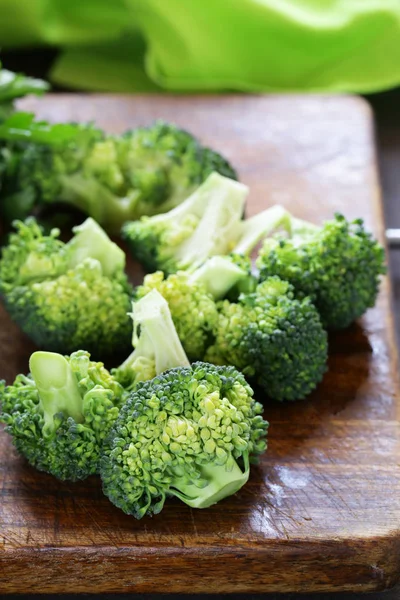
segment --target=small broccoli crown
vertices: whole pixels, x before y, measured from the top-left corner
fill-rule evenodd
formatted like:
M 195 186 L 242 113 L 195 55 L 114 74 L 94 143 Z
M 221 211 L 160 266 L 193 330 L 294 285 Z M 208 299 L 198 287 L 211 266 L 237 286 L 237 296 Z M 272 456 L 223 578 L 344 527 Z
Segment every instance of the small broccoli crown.
M 297 292 L 311 296 L 321 316 L 323 325 L 331 329 L 342 329 L 349 325 L 369 308 L 374 306 L 379 289 L 380 276 L 386 272 L 384 248 L 364 229 L 363 221 L 359 219 L 349 222 L 341 215 L 336 214 L 333 220 L 326 222 L 321 229 L 293 219 L 292 237 L 288 239 L 277 237 L 266 240 L 260 252 L 257 262 L 262 280 L 272 275 L 277 275 L 293 284 Z
M 240 296 L 239 303 L 221 302 L 219 306 L 220 316 L 218 326 L 215 332 L 216 338 L 215 344 L 208 349 L 205 358 L 217 364 L 232 364 L 257 381 L 265 390 L 270 398 L 278 400 L 293 400 L 302 399 L 314 389 L 326 370 L 327 352 L 327 336 L 322 326 L 318 313 L 308 297 L 301 300 L 294 299 L 293 286 L 277 277 L 270 277 L 256 288 L 256 292 Z
M 74 238 L 66 244 L 58 240 L 59 230 L 53 230 L 46 236 L 32 217 L 24 223 L 16 222 L 17 232 L 11 235 L 9 245 L 4 249 L 0 267 L 0 289 L 4 296 L 4 302 L 11 316 L 35 343 L 50 350 L 68 353 L 83 347 L 97 356 L 109 355 L 117 350 L 123 352 L 129 348 L 130 332 L 128 312 L 130 308 L 131 287 L 124 272 L 125 255 L 106 235 L 92 219 L 87 219 L 84 224 L 76 228 Z
M 79 351 L 67 357 L 47 352 L 38 352 L 33 354 L 30 362 L 32 374 L 28 376 L 18 375 L 13 385 L 0 389 L 2 408 L 0 420 L 6 424 L 6 430 L 12 437 L 17 450 L 37 469 L 51 474 L 62 480 L 79 480 L 98 472 L 102 444 L 119 413 L 119 408 L 124 401 L 125 391 L 111 376 L 101 363 L 91 362 L 88 352 Z
M 235 492 L 248 480 L 249 462 L 266 450 L 266 432 L 268 424 L 261 418 L 262 406 L 253 399 L 253 392 L 240 372 L 232 367 L 220 367 L 204 363 L 195 363 L 190 367 L 175 368 L 140 385 L 131 393 L 105 443 L 101 471 L 104 492 L 116 506 L 137 518 L 161 512 L 167 496 L 176 496 L 192 507 L 206 507 Z
M 187 355 L 192 360 L 203 358 L 211 333 L 218 321 L 218 313 L 216 305 L 213 299 L 202 284 L 193 283 L 186 272 L 179 272 L 166 278 L 160 270 L 152 274 L 146 275 L 142 285 L 135 289 L 136 298 L 140 299 L 147 295 L 151 290 L 156 289 L 167 301 L 176 330 Z
M 248 187 L 213 172 L 207 179 L 191 196 L 170 212 L 152 217 L 144 217 L 139 221 L 126 223 L 121 231 L 135 257 L 150 271 L 161 270 L 168 274 L 179 270 L 192 269 L 199 266 L 211 256 L 228 254 L 231 248 L 235 244 L 242 217 L 244 204 L 248 191 Z
M 127 314 L 130 309 L 129 287 L 125 275 L 112 279 L 104 276 L 99 261 L 87 258 L 79 265 L 54 279 L 49 279 L 26 286 L 15 286 L 5 297 L 5 305 L 12 318 L 37 345 L 56 352 L 72 352 L 84 346 L 89 351 L 97 356 L 110 355 L 114 350 L 123 351 L 129 348 L 131 334 Z
M 174 367 L 190 365 L 173 322 L 170 310 L 167 302 L 157 289 L 154 288 L 140 299 L 132 304 L 133 333 L 132 342 L 135 349 L 119 368 L 112 370 L 113 376 L 127 389 L 134 389 L 139 382 L 148 380 L 165 371 Z

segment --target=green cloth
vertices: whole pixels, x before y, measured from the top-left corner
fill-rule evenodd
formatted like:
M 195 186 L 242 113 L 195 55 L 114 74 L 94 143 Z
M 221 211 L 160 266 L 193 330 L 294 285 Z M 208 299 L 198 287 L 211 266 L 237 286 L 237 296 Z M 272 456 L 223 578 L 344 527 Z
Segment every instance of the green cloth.
M 79 88 L 116 91 L 157 91 L 161 88 L 173 91 L 324 91 L 371 92 L 389 88 L 400 84 L 400 0 L 0 0 L 0 47 L 46 44 L 60 46 L 63 51 L 51 74 L 53 81 Z

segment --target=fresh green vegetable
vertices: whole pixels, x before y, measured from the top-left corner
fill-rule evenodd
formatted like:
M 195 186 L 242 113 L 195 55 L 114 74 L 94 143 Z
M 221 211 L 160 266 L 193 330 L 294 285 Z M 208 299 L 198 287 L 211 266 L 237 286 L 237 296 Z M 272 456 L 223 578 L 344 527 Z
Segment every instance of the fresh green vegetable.
M 167 370 L 179 366 L 189 366 L 189 361 L 183 348 L 171 317 L 171 313 L 167 302 L 157 290 L 153 289 L 141 299 L 133 303 L 131 316 L 134 324 L 132 341 L 134 350 L 121 366 L 111 372 L 126 389 L 133 389 L 141 381 L 146 381 Z
M 62 480 L 79 480 L 98 472 L 102 444 L 117 416 L 126 395 L 123 389 L 114 379 L 101 363 L 92 362 L 88 353 L 81 350 L 66 357 L 55 353 L 39 351 L 30 356 L 30 376 L 18 375 L 13 385 L 5 387 L 4 382 L 0 385 L 0 394 L 2 409 L 0 420 L 6 424 L 6 431 L 10 434 L 17 449 L 35 468 L 51 474 Z
M 0 123 L 8 117 L 13 112 L 13 101 L 18 98 L 31 94 L 41 95 L 49 89 L 49 85 L 44 81 L 26 76 L 22 74 L 18 74 L 2 68 L 0 62 Z
M 218 323 L 218 313 L 216 301 L 224 297 L 233 290 L 244 287 L 248 288 L 256 279 L 249 274 L 250 262 L 246 257 L 214 256 L 206 261 L 201 267 L 193 272 L 181 271 L 165 277 L 162 271 L 146 275 L 142 285 L 135 289 L 135 297 L 140 298 L 146 297 L 152 290 L 156 290 L 167 300 L 174 324 L 182 344 L 190 360 L 202 359 L 208 346 L 212 339 L 212 333 Z M 239 261 L 242 266 L 237 265 Z
M 213 172 L 196 191 L 179 206 L 165 214 L 152 217 L 144 217 L 139 221 L 125 223 L 122 233 L 134 255 L 149 271 L 161 270 L 168 274 L 180 270 L 193 269 L 199 266 L 211 256 L 229 253 L 236 241 L 240 229 L 245 200 L 248 190 L 247 186 Z
M 287 234 L 275 236 L 266 240 L 260 252 L 257 262 L 262 280 L 274 274 L 290 282 L 298 292 L 311 297 L 320 313 L 323 324 L 330 329 L 342 329 L 349 325 L 369 308 L 374 306 L 379 288 L 380 276 L 386 272 L 384 248 L 364 229 L 363 220 L 347 221 L 344 216 L 337 214 L 333 220 L 325 222 L 323 226 L 319 227 L 292 217 L 287 222 Z
M 242 370 L 244 374 L 255 379 L 261 385 L 268 397 L 278 400 L 295 400 L 303 398 L 313 390 L 321 379 L 326 369 L 327 353 L 327 335 L 323 328 L 317 311 L 308 297 L 300 300 L 294 298 L 294 289 L 290 284 L 275 277 L 270 277 L 258 286 L 254 292 L 240 295 L 238 302 L 223 301 L 219 303 L 219 319 L 215 332 L 215 342 L 208 350 L 204 359 L 216 364 L 231 364 Z
M 221 367 L 195 362 L 191 367 L 178 367 L 139 385 L 129 396 L 104 445 L 104 452 L 101 463 L 101 474 L 104 492 L 115 505 L 137 518 L 161 512 L 167 496 L 175 496 L 190 506 L 196 508 L 205 508 L 238 491 L 248 481 L 250 465 L 266 448 L 266 435 L 267 423 L 261 418 L 262 406 L 253 399 L 253 393 L 242 374 L 232 367 Z
M 6 307 L 11 316 L 37 345 L 48 350 L 65 353 L 84 348 L 97 357 L 126 352 L 130 342 L 130 322 L 127 314 L 130 308 L 132 291 L 124 271 L 125 255 L 121 249 L 109 239 L 99 225 L 90 218 L 74 229 L 75 236 L 66 244 L 59 240 L 59 230 L 53 229 L 47 236 L 32 217 L 25 222 L 15 222 L 16 232 L 11 234 L 9 244 L 4 248 L 0 266 L 0 292 L 3 296 Z
M 5 191 L 2 195 L 2 203 L 10 206 L 9 195 L 13 195 L 14 213 L 10 209 L 7 214 L 15 215 L 28 214 L 35 206 L 63 202 L 79 209 L 93 218 L 110 232 L 118 232 L 125 221 L 137 219 L 144 215 L 152 215 L 165 212 L 178 205 L 192 193 L 214 170 L 228 177 L 237 178 L 234 170 L 219 154 L 203 146 L 190 134 L 171 124 L 158 121 L 148 127 L 137 128 L 120 135 L 107 135 L 91 125 L 60 124 L 56 125 L 35 121 L 32 116 L 23 113 L 15 115 L 0 127 L 0 140 L 7 141 L 12 151 L 14 142 L 28 141 L 18 161 L 18 168 L 10 170 L 5 182 Z

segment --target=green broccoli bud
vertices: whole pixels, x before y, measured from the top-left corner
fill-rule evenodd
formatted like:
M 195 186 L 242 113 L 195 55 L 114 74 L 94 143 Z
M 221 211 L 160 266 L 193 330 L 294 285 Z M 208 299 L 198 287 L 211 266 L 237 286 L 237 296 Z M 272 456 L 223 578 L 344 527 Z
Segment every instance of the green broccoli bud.
M 122 233 L 134 256 L 150 271 L 161 270 L 167 273 L 173 273 L 179 270 L 193 269 L 201 265 L 208 258 L 215 255 L 228 254 L 236 242 L 241 222 L 245 199 L 249 190 L 246 186 L 213 172 L 204 183 L 188 198 L 176 208 L 165 214 L 152 217 L 144 217 L 139 221 L 125 223 Z
M 286 225 L 287 235 L 278 235 L 265 241 L 257 261 L 261 279 L 276 275 L 290 282 L 298 294 L 309 295 L 318 309 L 324 326 L 330 329 L 343 329 L 365 313 L 367 309 L 374 306 L 379 289 L 380 276 L 386 272 L 384 248 L 364 229 L 363 221 L 359 219 L 349 222 L 341 215 L 336 214 L 333 220 L 325 222 L 322 228 L 291 217 Z
M 141 381 L 146 381 L 167 370 L 179 366 L 186 366 L 190 364 L 181 343 L 173 322 L 170 310 L 167 302 L 157 290 L 153 289 L 140 300 L 133 303 L 131 316 L 134 322 L 132 343 L 135 349 L 120 367 L 111 371 L 117 380 L 127 389 L 132 389 Z
M 12 318 L 37 345 L 53 351 L 67 353 L 84 347 L 97 356 L 108 356 L 116 352 L 125 352 L 129 347 L 130 333 L 128 312 L 130 308 L 132 291 L 124 272 L 125 254 L 112 242 L 95 222 L 90 218 L 74 230 L 75 236 L 66 245 L 58 239 L 59 231 L 54 229 L 47 236 L 34 219 L 30 218 L 24 223 L 16 222 L 17 233 L 11 234 L 9 244 L 4 248 L 0 266 L 0 291 L 4 298 L 5 305 Z
M 304 398 L 316 387 L 326 370 L 327 354 L 327 335 L 323 328 L 317 311 L 308 297 L 301 300 L 295 299 L 293 287 L 288 283 L 276 277 L 270 277 L 257 287 L 255 292 L 241 295 L 237 303 L 224 300 L 219 305 L 219 320 L 215 332 L 215 342 L 207 351 L 204 359 L 217 364 L 231 364 L 242 370 L 247 376 L 254 378 L 265 391 L 269 398 L 279 400 L 295 400 Z
M 139 385 L 129 396 L 105 443 L 101 467 L 103 491 L 116 506 L 137 518 L 161 512 L 167 496 L 175 496 L 193 508 L 205 508 L 238 491 L 248 480 L 250 462 L 256 462 L 257 457 L 266 450 L 266 434 L 268 423 L 262 419 L 262 406 L 254 400 L 252 390 L 241 373 L 232 367 L 220 367 L 204 363 L 196 363 L 189 367 L 178 367 Z
M 51 474 L 62 480 L 79 480 L 98 472 L 102 445 L 119 413 L 119 409 L 127 395 L 123 389 L 112 377 L 102 364 L 90 361 L 90 354 L 79 350 L 68 357 L 48 352 L 37 352 L 32 355 L 30 361 L 31 375 L 18 375 L 13 385 L 0 387 L 0 395 L 2 406 L 0 420 L 6 424 L 6 430 L 12 437 L 17 450 L 37 469 Z

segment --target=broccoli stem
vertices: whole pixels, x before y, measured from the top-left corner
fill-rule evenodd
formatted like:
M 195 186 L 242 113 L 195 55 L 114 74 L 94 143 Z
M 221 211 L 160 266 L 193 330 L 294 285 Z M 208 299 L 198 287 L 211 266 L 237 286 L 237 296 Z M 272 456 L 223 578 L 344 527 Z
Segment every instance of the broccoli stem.
M 83 262 L 87 258 L 93 258 L 99 260 L 104 275 L 110 277 L 118 270 L 124 269 L 125 265 L 125 254 L 108 236 L 95 220 L 89 217 L 80 225 L 73 228 L 74 236 L 67 245 L 71 251 L 70 254 L 69 264 L 72 268 Z
M 240 254 L 250 254 L 257 244 L 280 226 L 289 227 L 290 219 L 289 213 L 280 205 L 276 205 L 248 219 L 244 220 L 241 230 L 240 237 L 233 251 Z
M 171 484 L 170 492 L 188 505 L 194 508 L 206 508 L 235 493 L 248 481 L 250 471 L 248 455 L 244 454 L 243 456 L 245 468 L 243 472 L 235 460 L 231 470 L 227 470 L 226 465 L 216 465 L 212 463 L 201 466 L 201 477 L 208 482 L 205 486 L 200 488 L 193 484 L 183 484 L 179 478 Z
M 123 198 L 112 192 L 100 182 L 91 177 L 85 177 L 80 174 L 75 174 L 61 177 L 60 180 L 62 185 L 59 200 L 75 207 L 87 214 L 91 214 L 96 221 L 107 226 L 107 231 L 117 234 L 120 230 L 122 223 L 132 220 L 135 217 L 137 204 L 140 200 L 140 194 L 137 190 L 133 190 Z
M 44 416 L 43 436 L 54 434 L 55 429 L 54 416 L 58 413 L 62 412 L 69 417 L 72 417 L 78 424 L 84 420 L 82 409 L 82 398 L 75 375 L 72 370 L 70 365 L 64 356 L 56 353 L 41 351 L 32 353 L 29 363 L 31 373 L 37 387 Z
M 178 263 L 184 266 L 196 267 L 200 265 L 211 256 L 228 254 L 236 242 L 241 226 L 243 213 L 248 190 L 246 186 L 238 182 L 222 176 L 217 173 L 212 173 L 196 193 L 201 191 L 205 197 L 206 205 L 201 216 L 200 221 L 192 236 L 181 245 L 176 255 Z
M 154 365 L 157 375 L 169 369 L 181 366 L 191 366 L 176 331 L 167 302 L 157 290 L 153 290 L 133 305 L 132 317 L 134 321 L 133 337 L 132 341 L 135 349 L 129 357 L 125 360 L 119 369 L 135 371 L 138 366 L 146 366 L 146 361 Z
M 216 300 L 223 298 L 233 286 L 234 286 L 240 281 L 248 277 L 248 273 L 242 269 L 228 258 L 221 256 L 214 256 L 206 261 L 202 266 L 194 271 L 189 277 L 189 282 L 195 284 L 202 284 L 213 297 Z

